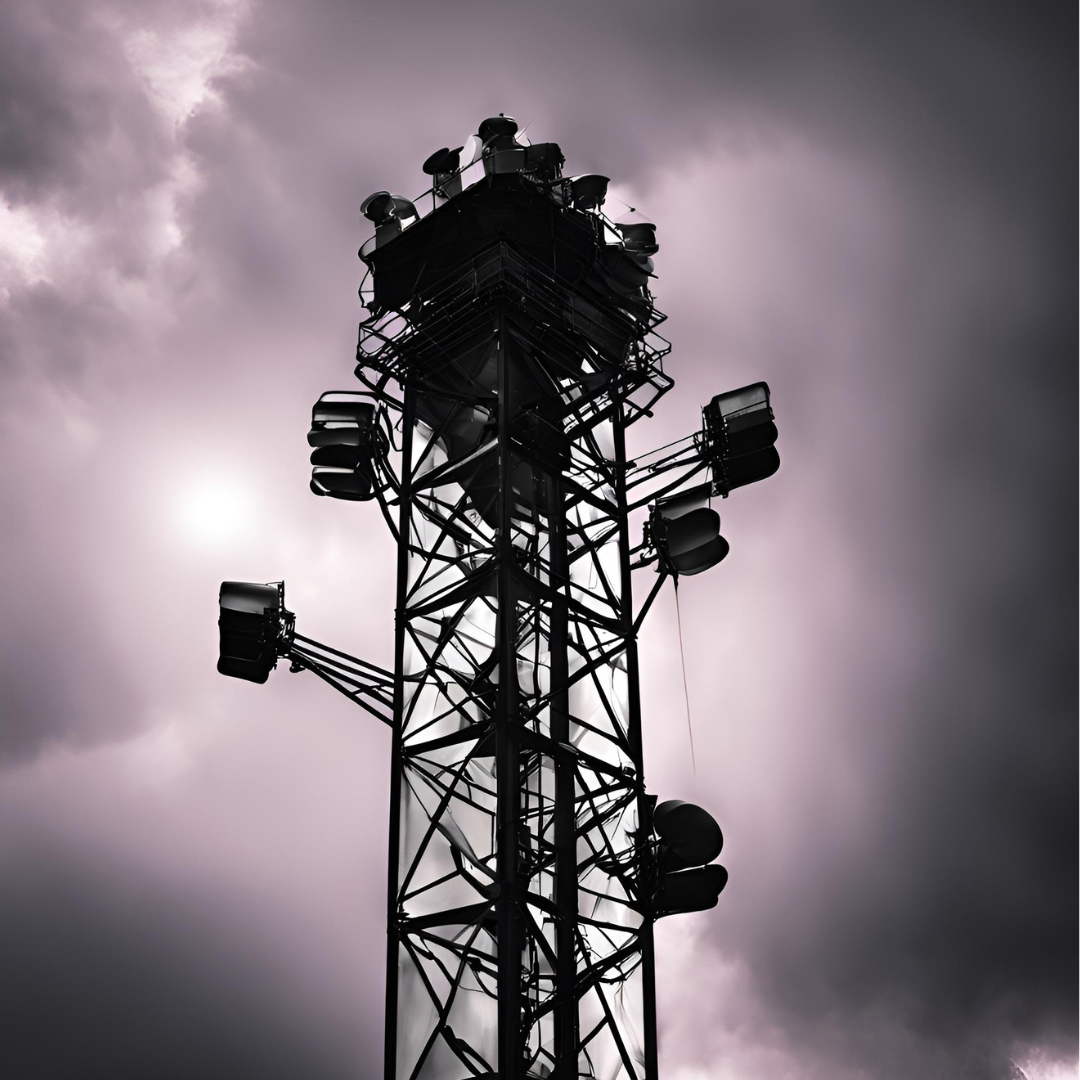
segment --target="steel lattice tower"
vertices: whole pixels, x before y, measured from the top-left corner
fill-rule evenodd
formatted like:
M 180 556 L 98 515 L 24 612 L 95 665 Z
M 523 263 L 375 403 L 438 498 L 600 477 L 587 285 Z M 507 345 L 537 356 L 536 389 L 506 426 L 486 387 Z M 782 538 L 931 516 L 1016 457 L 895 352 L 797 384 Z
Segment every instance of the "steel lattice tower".
M 523 146 L 511 119 L 498 116 L 458 151 L 439 151 L 424 166 L 434 178 L 429 212 L 384 191 L 364 203 L 377 234 L 360 252 L 371 271 L 361 292 L 371 315 L 361 324 L 356 373 L 368 390 L 324 395 L 313 413 L 313 491 L 343 499 L 377 499 L 397 542 L 395 670 L 386 673 L 296 634 L 280 588 L 250 586 L 240 602 L 222 593 L 222 655 L 241 655 L 225 641 L 246 617 L 249 652 L 221 670 L 262 681 L 277 654 L 315 672 L 392 724 L 385 1080 L 464 1080 L 468 1077 L 657 1078 L 652 923 L 660 915 L 714 905 L 727 873 L 711 863 L 723 840 L 706 812 L 679 802 L 656 807 L 644 786 L 636 640 L 642 620 L 665 578 L 711 567 L 728 551 L 708 499 L 768 473 L 761 456 L 775 438 L 764 383 L 713 400 L 703 432 L 645 462 L 627 462 L 626 433 L 673 384 L 661 368 L 667 348 L 647 286 L 656 247 L 652 224 L 614 223 L 602 213 L 606 177 L 563 178 L 557 145 Z M 645 602 L 634 608 L 631 570 L 647 564 L 660 570 Z M 629 514 L 654 499 L 643 542 L 629 535 Z M 712 477 L 698 487 L 671 493 L 699 473 Z M 259 671 L 228 670 L 231 664 L 254 662 Z

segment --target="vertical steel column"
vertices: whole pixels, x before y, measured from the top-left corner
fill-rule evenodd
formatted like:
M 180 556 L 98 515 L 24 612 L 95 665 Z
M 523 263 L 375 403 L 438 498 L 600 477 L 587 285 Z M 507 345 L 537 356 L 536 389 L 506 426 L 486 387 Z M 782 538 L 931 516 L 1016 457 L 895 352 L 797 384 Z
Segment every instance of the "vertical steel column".
M 498 809 L 497 844 L 497 871 L 499 894 L 497 902 L 499 1026 L 498 1039 L 498 1069 L 501 1078 L 517 1077 L 523 1070 L 522 1019 L 523 1012 L 522 973 L 523 938 L 518 904 L 522 889 L 520 869 L 521 847 L 521 750 L 518 730 L 516 645 L 517 623 L 511 566 L 514 556 L 512 538 L 514 499 L 510 435 L 512 370 L 505 316 L 500 307 L 496 318 L 497 360 L 497 429 L 499 486 L 497 508 L 497 589 L 496 648 L 498 659 L 498 685 L 495 716 L 496 774 Z
M 626 456 L 624 410 L 620 402 L 613 420 L 615 459 L 615 490 L 620 524 L 619 539 L 622 586 L 622 621 L 625 637 L 628 691 L 628 730 L 634 764 L 638 780 L 639 852 L 636 863 L 639 888 L 644 888 L 652 872 L 650 846 L 646 843 L 652 806 L 645 793 L 644 782 L 639 667 L 637 640 L 633 625 L 634 619 L 629 551 L 630 547 L 626 486 Z M 652 919 L 646 919 L 640 929 L 642 956 L 642 986 L 644 1021 L 643 1027 L 645 1080 L 658 1080 L 658 1051 L 656 1035 L 655 961 Z
M 576 974 L 577 869 L 575 768 L 567 750 L 570 744 L 568 696 L 568 619 L 567 596 L 569 585 L 564 487 L 561 474 L 552 471 L 548 476 L 548 524 L 549 580 L 553 595 L 550 608 L 549 646 L 550 654 L 550 736 L 553 746 L 552 762 L 555 773 L 555 901 L 557 910 L 556 929 L 555 1016 L 556 1077 L 560 1080 L 573 1080 L 578 1074 L 578 1031 Z
M 408 584 L 408 568 L 412 505 L 412 464 L 415 391 L 406 389 L 402 419 L 402 461 L 398 535 L 395 623 L 395 665 L 394 710 L 390 773 L 390 801 L 387 873 L 387 929 L 386 990 L 384 1028 L 384 1080 L 396 1080 L 397 1042 L 398 974 L 400 944 L 399 925 L 398 880 L 401 824 L 402 726 L 404 711 L 404 652 L 406 633 L 406 608 Z

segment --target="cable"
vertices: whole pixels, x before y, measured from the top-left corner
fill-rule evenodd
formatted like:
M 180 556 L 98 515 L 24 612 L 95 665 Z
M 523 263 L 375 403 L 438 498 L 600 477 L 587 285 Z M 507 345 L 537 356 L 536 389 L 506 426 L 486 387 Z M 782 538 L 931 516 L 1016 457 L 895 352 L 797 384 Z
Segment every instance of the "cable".
M 674 574 L 674 584 L 677 618 L 678 634 L 686 710 L 688 732 L 693 772 L 696 778 L 696 759 L 693 736 L 690 707 L 681 622 L 681 614 L 678 595 L 678 575 Z

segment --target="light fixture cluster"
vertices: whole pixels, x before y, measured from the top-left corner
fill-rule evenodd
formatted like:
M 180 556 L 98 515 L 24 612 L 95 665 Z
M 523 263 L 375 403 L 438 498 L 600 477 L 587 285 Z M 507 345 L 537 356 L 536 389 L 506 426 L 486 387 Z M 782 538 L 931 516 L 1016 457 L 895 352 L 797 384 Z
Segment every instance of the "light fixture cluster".
M 777 434 L 767 382 L 759 382 L 715 396 L 703 410 L 703 430 L 695 440 L 688 465 L 693 472 L 705 467 L 712 474 L 709 482 L 658 499 L 651 505 L 644 543 L 655 551 L 661 568 L 670 575 L 696 575 L 716 565 L 728 555 L 730 545 L 720 533 L 720 516 L 710 505 L 713 496 L 726 497 L 730 491 L 770 477 L 779 469 L 780 460 L 775 445 Z M 686 463 L 678 460 L 672 468 Z
M 226 581 L 221 584 L 219 595 L 219 657 L 216 670 L 224 675 L 261 684 L 266 682 L 270 672 L 276 667 L 278 657 L 287 653 L 293 633 L 294 616 L 284 608 L 284 582 L 266 584 Z
M 431 188 L 414 200 L 386 191 L 377 191 L 362 202 L 361 213 L 375 227 L 375 235 L 360 248 L 360 256 L 370 268 L 384 248 L 431 213 L 421 209 L 430 194 L 433 211 L 468 194 L 484 196 L 494 190 L 526 191 L 542 195 L 547 202 L 568 213 L 587 214 L 595 227 L 597 243 L 593 270 L 607 290 L 626 296 L 638 296 L 654 273 L 652 257 L 658 249 L 654 224 L 641 220 L 632 210 L 627 220 L 613 221 L 602 212 L 608 197 L 609 178 L 598 174 L 563 175 L 564 156 L 558 143 L 532 143 L 522 134 L 513 118 L 502 114 L 486 120 L 457 148 L 442 147 L 427 158 L 421 168 L 431 179 Z M 522 224 L 510 214 L 506 221 L 508 235 Z
M 369 394 L 360 392 L 332 391 L 323 394 L 312 409 L 312 426 L 307 437 L 309 446 L 314 448 L 310 456 L 312 472 L 310 487 L 313 494 L 351 501 L 365 501 L 373 498 L 377 479 L 377 464 L 387 453 L 388 441 L 375 419 L 376 405 Z
M 656 836 L 655 863 L 657 874 L 654 908 L 656 917 L 706 910 L 715 906 L 728 878 L 727 868 L 712 862 L 721 854 L 724 840 L 720 827 L 712 816 L 700 806 L 679 800 L 667 800 L 656 805 L 652 814 L 652 827 Z

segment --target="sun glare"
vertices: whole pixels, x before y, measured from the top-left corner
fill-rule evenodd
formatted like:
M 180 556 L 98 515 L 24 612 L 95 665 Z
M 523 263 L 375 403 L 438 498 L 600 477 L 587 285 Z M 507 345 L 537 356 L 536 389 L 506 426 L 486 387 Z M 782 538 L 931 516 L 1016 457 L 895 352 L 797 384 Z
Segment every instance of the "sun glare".
M 204 478 L 192 483 L 183 490 L 176 505 L 175 520 L 186 539 L 202 544 L 216 544 L 236 538 L 249 528 L 254 516 L 252 502 L 245 485 L 235 478 Z

